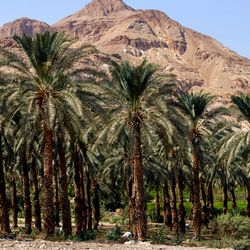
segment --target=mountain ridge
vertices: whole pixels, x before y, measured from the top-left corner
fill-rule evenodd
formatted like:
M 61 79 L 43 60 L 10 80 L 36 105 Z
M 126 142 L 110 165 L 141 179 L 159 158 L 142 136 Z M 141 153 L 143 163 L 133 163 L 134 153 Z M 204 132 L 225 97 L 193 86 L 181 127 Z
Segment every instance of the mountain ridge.
M 74 46 L 81 46 L 82 44 L 89 43 L 108 55 L 116 55 L 123 60 L 128 60 L 134 63 L 139 63 L 145 58 L 161 66 L 163 72 L 176 74 L 179 80 L 186 83 L 192 90 L 196 91 L 203 89 L 213 94 L 217 94 L 223 98 L 240 91 L 248 91 L 250 82 L 250 60 L 229 49 L 211 37 L 183 26 L 169 17 L 164 12 L 157 10 L 136 10 L 130 7 L 121 0 L 93 0 L 83 8 L 69 16 L 60 20 L 56 23 L 50 26 L 48 24 L 34 20 L 31 22 L 26 21 L 26 26 L 19 20 L 0 27 L 0 40 L 10 40 L 8 36 L 16 30 L 19 35 L 22 30 L 22 26 L 26 28 L 31 36 L 39 31 L 50 30 L 64 31 L 78 39 Z

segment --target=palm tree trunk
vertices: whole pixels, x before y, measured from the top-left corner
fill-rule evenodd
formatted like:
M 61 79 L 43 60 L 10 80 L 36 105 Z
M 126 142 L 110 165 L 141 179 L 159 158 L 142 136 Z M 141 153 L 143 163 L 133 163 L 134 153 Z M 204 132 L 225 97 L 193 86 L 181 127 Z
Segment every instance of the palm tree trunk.
M 127 183 L 128 187 L 127 186 L 128 191 L 128 211 L 129 225 L 129 229 L 132 229 L 133 215 L 132 197 L 133 191 L 133 176 L 131 173 L 131 177 L 128 181 L 128 185 Z
M 16 228 L 18 227 L 18 206 L 17 195 L 16 182 L 15 177 L 13 177 L 12 182 L 12 197 L 11 201 L 12 205 L 13 221 L 13 227 Z
M 201 186 L 201 191 L 203 203 L 203 206 L 207 206 L 207 201 L 205 189 L 204 183 L 202 181 Z
M 86 204 L 85 189 L 84 183 L 83 166 L 82 157 L 80 157 L 80 167 L 79 165 L 80 173 L 80 189 L 81 193 L 82 207 L 83 211 L 82 209 L 82 218 L 83 216 L 82 225 L 82 231 L 85 232 L 86 232 L 87 228 L 87 208 Z
M 250 217 L 250 184 L 248 184 L 246 188 L 247 193 L 246 194 L 247 205 L 246 212 L 246 216 Z
M 64 149 L 62 145 L 62 138 L 60 134 L 58 136 L 58 146 L 59 160 L 60 180 L 60 201 L 62 205 L 61 207 L 62 211 L 62 225 L 64 234 L 66 237 L 72 234 L 71 212 L 70 207 L 70 203 L 68 197 L 68 185 L 66 164 L 65 154 Z
M 227 188 L 227 183 L 226 176 L 224 173 L 223 188 L 223 213 L 226 214 L 228 209 L 228 203 Z
M 55 225 L 58 227 L 60 227 L 60 208 L 59 195 L 58 178 L 58 170 L 54 168 L 54 178 L 55 194 L 55 200 L 54 204 L 55 208 Z
M 52 131 L 44 121 L 44 194 L 43 215 L 43 220 L 44 228 L 46 232 L 47 237 L 48 236 L 53 234 L 55 229 L 54 207 L 53 201 L 54 203 L 54 194 L 53 179 L 53 175 L 52 154 Z
M 93 197 L 92 201 L 93 205 L 94 224 L 94 230 L 96 230 L 98 229 L 98 225 L 100 220 L 100 207 L 99 190 L 100 188 L 98 183 L 93 177 L 93 182 L 92 180 L 93 186 Z
M 9 220 L 8 203 L 6 195 L 5 178 L 3 167 L 3 162 L 2 143 L 2 136 L 0 131 L 0 224 L 1 228 L 0 228 L 3 233 L 11 233 Z
M 160 223 L 160 205 L 159 192 L 159 188 L 157 185 L 156 190 L 156 205 L 155 203 L 156 207 L 156 222 L 159 223 Z
M 25 152 L 24 151 L 22 158 L 23 161 L 22 164 L 23 169 L 22 174 L 23 183 L 24 193 L 24 205 L 25 223 L 25 232 L 26 234 L 30 234 L 32 229 L 31 230 L 32 218 L 32 212 L 30 196 L 30 187 L 29 172 L 29 168 L 27 163 L 26 156 Z
M 83 219 L 82 215 L 83 211 L 83 205 L 81 193 L 80 180 L 80 169 L 79 154 L 77 150 L 78 149 L 73 149 L 74 153 L 74 161 L 75 173 L 74 177 L 75 185 L 75 217 L 76 231 L 76 235 L 78 235 L 82 233 L 83 223 Z
M 129 229 L 132 229 L 132 218 L 133 218 L 132 214 L 133 210 L 132 205 L 132 197 L 133 181 L 133 177 L 131 171 L 130 159 L 129 155 L 127 151 L 127 147 L 125 145 L 124 149 L 124 153 L 125 171 L 125 196 L 127 200 L 127 205 L 128 221 L 128 225 Z
M 190 186 L 190 190 L 189 197 L 190 201 L 192 204 L 193 206 L 194 200 L 194 190 L 193 185 Z
M 39 231 L 41 231 L 42 227 L 41 226 L 41 209 L 39 195 L 39 190 L 37 177 L 36 162 L 35 158 L 33 158 L 32 162 L 31 175 L 32 173 L 33 187 L 34 194 L 33 201 L 34 212 L 35 224 L 35 228 Z
M 183 181 L 183 173 L 182 169 L 179 169 L 177 178 L 178 190 L 179 205 L 178 210 L 178 225 L 179 233 L 181 234 L 185 234 L 185 214 L 184 201 L 183 192 L 184 188 Z
M 192 159 L 193 165 L 193 171 L 194 183 L 193 188 L 194 186 L 193 201 L 193 219 L 194 235 L 196 239 L 200 239 L 201 234 L 202 218 L 201 208 L 200 197 L 200 179 L 199 174 L 200 170 L 199 167 L 198 150 L 198 146 L 196 145 L 195 138 L 193 142 L 192 141 L 193 147 Z
M 177 236 L 179 232 L 178 225 L 178 215 L 177 206 L 176 202 L 177 204 L 176 191 L 176 182 L 174 174 L 172 177 L 171 186 L 171 209 L 172 215 L 173 229 L 175 232 Z
M 232 205 L 232 209 L 236 209 L 237 207 L 236 198 L 234 189 L 233 188 L 230 190 L 231 194 Z
M 172 218 L 170 202 L 170 198 L 168 185 L 168 181 L 166 180 L 163 187 L 163 204 L 164 220 L 164 225 L 168 226 L 171 231 L 172 229 Z
M 210 181 L 208 185 L 208 206 L 212 209 L 214 209 L 214 201 L 213 192 L 213 188 L 212 181 Z
M 86 178 L 86 185 L 87 201 L 87 228 L 88 230 L 92 230 L 92 210 L 91 193 L 91 181 L 89 173 L 87 171 Z
M 140 240 L 144 239 L 146 237 L 147 231 L 146 205 L 145 193 L 144 182 L 144 170 L 142 160 L 142 146 L 141 139 L 140 124 L 140 120 L 137 116 L 133 121 L 134 148 L 134 153 L 135 151 L 134 158 L 134 180 L 133 197 L 135 208 L 134 206 L 133 219 L 133 230 L 134 236 Z

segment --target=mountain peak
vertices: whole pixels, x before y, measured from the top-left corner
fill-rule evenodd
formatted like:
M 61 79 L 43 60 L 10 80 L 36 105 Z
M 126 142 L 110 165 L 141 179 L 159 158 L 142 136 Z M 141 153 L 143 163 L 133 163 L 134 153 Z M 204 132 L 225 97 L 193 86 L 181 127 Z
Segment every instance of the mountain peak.
M 127 10 L 133 11 L 133 8 L 130 7 L 123 2 L 123 0 L 92 0 L 89 4 L 88 3 L 84 9 L 85 10 L 89 13 L 89 14 L 97 16 L 106 16 L 114 12 L 117 12 Z
M 34 36 L 36 33 L 40 33 L 50 29 L 50 27 L 47 23 L 36 20 L 30 19 L 26 17 L 22 17 L 18 19 L 17 19 L 12 22 L 7 23 L 0 27 L 0 37 L 11 37 L 14 35 L 20 35 L 18 36 L 25 34 L 30 36 Z

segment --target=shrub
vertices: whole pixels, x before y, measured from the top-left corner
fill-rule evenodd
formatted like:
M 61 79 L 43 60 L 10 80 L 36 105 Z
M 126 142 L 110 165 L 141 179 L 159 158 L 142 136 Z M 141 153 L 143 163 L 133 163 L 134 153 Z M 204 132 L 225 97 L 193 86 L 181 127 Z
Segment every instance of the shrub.
M 108 240 L 116 240 L 120 239 L 121 234 L 121 230 L 119 226 L 117 225 L 116 224 L 115 228 L 107 233 L 106 238 Z
M 153 236 L 153 239 L 156 243 L 163 244 L 166 242 L 167 236 L 167 232 L 166 228 L 162 227 L 160 227 L 160 229 L 159 227 Z
M 216 218 L 211 222 L 210 223 L 213 233 L 216 233 L 218 236 L 223 237 L 230 237 L 234 239 L 250 239 L 250 218 L 237 214 L 233 214 L 229 213 L 225 215 L 221 215 Z
M 157 222 L 156 210 L 155 205 L 154 203 L 149 203 L 147 206 L 147 216 L 150 222 L 154 223 Z
M 83 232 L 80 233 L 74 237 L 74 240 L 77 241 L 84 241 L 93 240 L 95 239 L 95 235 L 93 231 L 91 230 L 87 230 L 85 233 Z

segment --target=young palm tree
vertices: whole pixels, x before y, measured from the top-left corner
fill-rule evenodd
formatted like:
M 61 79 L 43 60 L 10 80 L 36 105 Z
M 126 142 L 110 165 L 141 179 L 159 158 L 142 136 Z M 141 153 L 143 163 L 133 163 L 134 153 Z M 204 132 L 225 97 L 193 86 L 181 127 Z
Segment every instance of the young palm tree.
M 54 230 L 54 209 L 53 200 L 54 196 L 53 181 L 52 151 L 53 127 L 56 118 L 63 114 L 81 114 L 81 105 L 79 100 L 75 95 L 75 90 L 71 84 L 75 77 L 77 69 L 73 69 L 74 64 L 79 59 L 82 54 L 80 49 L 70 49 L 72 42 L 64 33 L 54 33 L 46 32 L 42 34 L 38 34 L 33 38 L 29 37 L 25 35 L 21 37 L 15 36 L 14 39 L 22 50 L 23 54 L 21 56 L 5 50 L 0 51 L 3 58 L 0 67 L 8 67 L 14 72 L 8 76 L 8 80 L 4 88 L 1 90 L 9 105 L 15 106 L 18 109 L 22 109 L 25 114 L 32 114 L 33 119 L 38 120 L 43 128 L 44 142 L 44 194 L 43 215 L 44 225 L 47 235 L 53 234 Z
M 213 97 L 208 94 L 202 93 L 202 92 L 194 94 L 192 93 L 187 93 L 180 91 L 177 95 L 177 101 L 176 105 L 180 108 L 185 115 L 186 115 L 189 126 L 189 139 L 191 143 L 192 147 L 192 168 L 194 181 L 193 186 L 194 191 L 193 196 L 194 201 L 193 204 L 193 221 L 194 231 L 195 237 L 199 239 L 201 234 L 202 215 L 201 211 L 200 192 L 200 146 L 203 135 L 207 132 L 207 126 L 210 121 L 209 117 L 210 118 L 219 112 L 219 110 L 213 110 L 207 111 L 207 107 L 213 98 Z

